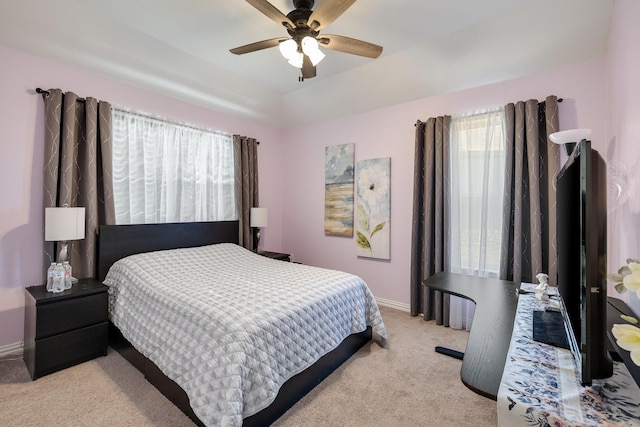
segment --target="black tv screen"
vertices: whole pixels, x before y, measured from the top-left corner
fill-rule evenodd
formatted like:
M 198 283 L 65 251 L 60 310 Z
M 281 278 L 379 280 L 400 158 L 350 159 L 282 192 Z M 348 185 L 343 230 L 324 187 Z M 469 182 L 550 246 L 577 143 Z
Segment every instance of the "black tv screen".
M 556 182 L 557 208 L 557 243 L 558 271 L 557 284 L 564 306 L 565 326 L 583 385 L 591 385 L 592 379 L 609 378 L 613 372 L 613 363 L 608 351 L 606 315 L 607 303 L 606 262 L 607 228 L 606 181 L 606 164 L 597 151 L 591 148 L 591 141 L 583 140 L 578 143 L 565 164 L 558 174 Z

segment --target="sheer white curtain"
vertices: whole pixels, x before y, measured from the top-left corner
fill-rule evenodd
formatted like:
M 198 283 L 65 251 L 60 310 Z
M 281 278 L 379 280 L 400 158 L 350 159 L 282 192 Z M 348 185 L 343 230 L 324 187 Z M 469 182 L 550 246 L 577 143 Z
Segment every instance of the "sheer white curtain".
M 113 178 L 116 224 L 128 224 L 233 220 L 238 219 L 236 200 L 233 139 L 231 135 L 174 123 L 132 112 L 113 108 L 112 113 L 113 141 Z
M 504 130 L 504 108 L 452 117 L 451 128 L 451 150 L 450 233 L 448 237 L 450 250 L 448 271 L 456 273 L 485 277 L 498 277 L 500 269 L 500 253 L 502 230 L 502 210 L 504 183 L 505 153 Z M 469 330 L 475 308 L 474 304 L 468 300 L 452 296 L 450 303 L 450 327 Z

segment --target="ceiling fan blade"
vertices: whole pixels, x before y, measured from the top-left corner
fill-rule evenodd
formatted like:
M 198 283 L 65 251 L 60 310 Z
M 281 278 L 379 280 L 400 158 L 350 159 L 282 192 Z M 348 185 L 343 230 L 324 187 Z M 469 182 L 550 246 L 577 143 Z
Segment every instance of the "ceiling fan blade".
M 271 19 L 278 24 L 290 29 L 296 28 L 291 20 L 284 14 L 278 9 L 266 0 L 245 0 L 250 4 L 261 12 L 266 16 Z
M 330 24 L 347 10 L 356 0 L 322 0 L 316 9 L 312 12 L 307 21 L 308 25 L 314 30 L 318 31 L 324 28 Z
M 383 49 L 381 46 L 348 37 L 336 35 L 323 35 L 318 38 L 318 42 L 324 47 L 337 51 L 371 58 L 375 59 L 382 53 Z
M 316 68 L 312 63 L 310 59 L 307 55 L 303 55 L 303 65 L 301 70 L 302 74 L 302 77 L 305 79 L 312 78 L 316 76 Z
M 261 41 L 242 46 L 236 48 L 230 49 L 230 52 L 234 54 L 239 55 L 257 51 L 278 46 L 281 41 L 287 40 L 287 38 L 281 37 Z

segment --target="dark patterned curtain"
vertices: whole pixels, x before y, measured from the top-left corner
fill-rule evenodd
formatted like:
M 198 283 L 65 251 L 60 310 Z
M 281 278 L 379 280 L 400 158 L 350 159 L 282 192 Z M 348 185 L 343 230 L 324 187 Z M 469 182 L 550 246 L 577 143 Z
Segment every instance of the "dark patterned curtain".
M 545 101 L 540 103 L 536 99 L 507 104 L 505 108 L 506 132 L 506 158 L 505 191 L 503 211 L 503 223 L 504 229 L 502 241 L 500 279 L 518 282 L 533 282 L 537 273 L 544 272 L 549 275 L 550 283 L 554 284 L 557 272 L 556 227 L 556 202 L 554 181 L 559 169 L 560 157 L 558 146 L 549 140 L 548 135 L 557 131 L 559 127 L 558 110 L 558 102 L 556 96 L 548 96 Z
M 256 139 L 237 135 L 233 135 L 236 181 L 238 214 L 239 220 L 239 243 L 244 247 L 250 250 L 254 250 L 255 242 L 255 238 L 250 226 L 250 216 L 252 207 L 259 207 L 258 188 L 258 170 L 257 147 L 258 143 Z
M 411 262 L 411 315 L 415 316 L 423 312 L 425 320 L 436 319 L 436 323 L 448 326 L 449 320 L 449 295 L 429 289 L 423 289 L 422 281 L 438 272 L 444 271 L 448 255 L 447 241 L 449 210 L 449 147 L 451 116 L 430 118 L 425 122 L 417 121 L 416 126 L 413 203 Z
M 91 98 L 81 99 L 75 94 L 70 92 L 64 93 L 59 89 L 51 89 L 43 92 L 45 115 L 45 159 L 44 182 L 44 207 L 85 207 L 85 239 L 69 243 L 69 259 L 73 269 L 73 275 L 78 278 L 95 277 L 96 269 L 96 237 L 98 224 L 115 224 L 115 215 L 112 186 L 111 107 L 109 103 Z M 55 259 L 56 249 L 53 242 L 46 242 L 45 251 L 49 263 Z

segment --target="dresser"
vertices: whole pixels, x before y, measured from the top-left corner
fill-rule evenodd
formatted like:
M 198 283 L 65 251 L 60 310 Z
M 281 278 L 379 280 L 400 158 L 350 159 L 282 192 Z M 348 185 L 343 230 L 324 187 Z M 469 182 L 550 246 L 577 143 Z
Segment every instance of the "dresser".
M 629 367 L 614 358 L 613 375 L 605 379 L 594 379 L 591 386 L 583 386 L 572 352 L 568 349 L 542 343 L 533 339 L 533 318 L 536 311 L 544 311 L 552 302 L 539 300 L 533 294 L 536 284 L 521 283 L 520 289 L 528 294 L 519 295 L 511 340 L 497 398 L 498 427 L 535 426 L 640 426 L 640 390 L 630 371 L 634 371 L 638 368 L 631 362 Z M 610 297 L 607 309 L 608 314 L 622 302 L 616 303 Z M 617 314 L 611 319 L 616 323 L 624 323 Z M 558 294 L 552 287 L 547 293 Z
M 106 355 L 108 342 L 108 288 L 95 279 L 80 279 L 71 289 L 58 293 L 46 292 L 46 286 L 34 286 L 25 289 L 25 312 L 24 361 L 33 380 L 38 378 L 100 356 Z

